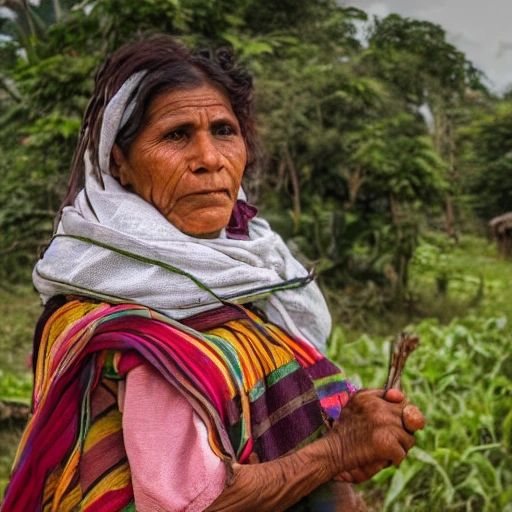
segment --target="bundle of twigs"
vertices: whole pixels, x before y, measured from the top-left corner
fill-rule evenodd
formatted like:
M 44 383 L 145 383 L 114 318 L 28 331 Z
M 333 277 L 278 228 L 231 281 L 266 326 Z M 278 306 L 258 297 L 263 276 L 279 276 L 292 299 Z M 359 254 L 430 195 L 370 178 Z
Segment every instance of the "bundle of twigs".
M 389 389 L 400 389 L 401 384 L 400 380 L 408 357 L 419 344 L 419 339 L 416 335 L 403 332 L 402 331 L 391 345 L 390 350 L 390 354 L 388 374 L 387 380 L 384 389 L 384 396 Z

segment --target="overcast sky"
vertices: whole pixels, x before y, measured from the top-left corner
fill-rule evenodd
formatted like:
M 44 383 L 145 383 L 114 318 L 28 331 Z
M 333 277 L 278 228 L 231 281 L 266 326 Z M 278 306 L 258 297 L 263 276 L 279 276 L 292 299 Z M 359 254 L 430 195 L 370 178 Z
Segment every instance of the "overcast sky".
M 361 8 L 370 15 L 385 16 L 391 13 L 397 13 L 404 16 L 433 22 L 440 25 L 446 30 L 448 41 L 464 52 L 469 60 L 486 74 L 490 82 L 490 86 L 497 92 L 501 92 L 512 84 L 512 0 L 358 0 L 341 0 L 342 4 Z

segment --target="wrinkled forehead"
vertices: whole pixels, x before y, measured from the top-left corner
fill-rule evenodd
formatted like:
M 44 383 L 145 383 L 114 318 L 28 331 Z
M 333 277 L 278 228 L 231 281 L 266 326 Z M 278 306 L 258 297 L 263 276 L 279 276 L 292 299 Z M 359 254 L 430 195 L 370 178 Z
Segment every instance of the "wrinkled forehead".
M 239 126 L 238 120 L 235 114 L 230 100 L 223 88 L 209 82 L 207 82 L 200 86 L 175 89 L 163 92 L 153 98 L 147 109 L 147 123 L 157 122 L 163 119 L 167 119 L 184 117 L 202 114 L 215 119 L 225 119 Z

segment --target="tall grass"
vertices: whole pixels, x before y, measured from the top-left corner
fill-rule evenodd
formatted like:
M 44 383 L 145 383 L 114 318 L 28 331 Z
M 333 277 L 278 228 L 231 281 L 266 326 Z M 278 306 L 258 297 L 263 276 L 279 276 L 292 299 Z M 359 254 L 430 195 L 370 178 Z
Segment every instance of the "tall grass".
M 420 512 L 439 511 L 512 512 L 512 302 L 508 294 L 512 284 L 512 262 L 496 259 L 494 247 L 484 239 L 466 236 L 458 246 L 432 235 L 416 252 L 411 269 L 411 290 L 416 296 L 415 304 L 422 316 L 434 316 L 407 327 L 420 336 L 421 344 L 411 357 L 404 376 L 404 388 L 410 400 L 421 408 L 427 419 L 427 427 L 416 435 L 417 445 L 398 469 L 388 467 L 363 488 L 369 501 L 377 504 L 375 510 Z M 382 387 L 386 376 L 390 338 L 379 338 L 361 335 L 352 342 L 354 335 L 339 325 L 334 328 L 329 345 L 329 356 L 341 364 L 355 383 L 367 387 Z
M 449 322 L 453 317 L 474 314 L 481 316 L 495 316 L 504 315 L 512 320 L 512 302 L 509 294 L 512 284 L 512 261 L 497 258 L 495 244 L 485 238 L 465 235 L 457 245 L 446 237 L 429 233 L 415 252 L 410 268 L 410 292 L 419 316 L 437 318 L 444 322 Z
M 419 406 L 427 418 L 427 427 L 416 435 L 417 445 L 398 469 L 390 467 L 376 476 L 366 490 L 369 496 L 382 500 L 384 511 L 487 511 L 512 511 L 512 336 L 509 323 L 504 316 L 492 318 L 469 317 L 454 320 L 448 325 L 440 325 L 437 320 L 426 320 L 417 325 L 414 330 L 421 338 L 420 346 L 410 359 L 404 377 L 404 389 L 411 401 Z M 385 380 L 387 356 L 390 340 L 376 340 L 364 335 L 352 344 L 344 344 L 344 330 L 339 326 L 334 329 L 328 354 L 340 363 L 355 382 L 366 387 L 381 387 Z

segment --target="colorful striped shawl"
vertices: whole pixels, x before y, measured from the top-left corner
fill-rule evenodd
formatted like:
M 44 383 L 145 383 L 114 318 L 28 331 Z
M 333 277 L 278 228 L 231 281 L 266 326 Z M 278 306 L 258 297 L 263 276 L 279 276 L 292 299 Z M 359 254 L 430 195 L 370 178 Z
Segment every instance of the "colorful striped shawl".
M 34 394 L 34 412 L 20 444 L 2 511 L 86 511 L 117 512 L 131 506 L 133 499 L 129 466 L 122 441 L 121 415 L 117 407 L 117 380 L 138 364 L 148 362 L 182 392 L 206 424 L 211 448 L 222 459 L 244 463 L 254 450 L 262 461 L 273 459 L 310 442 L 321 433 L 326 419 L 337 417 L 353 389 L 337 368 L 307 343 L 289 337 L 286 333 L 239 306 L 228 311 L 228 320 L 213 329 L 200 320 L 190 322 L 195 328 L 185 326 L 142 306 L 127 304 L 113 306 L 105 303 L 95 304 L 75 300 L 66 304 L 54 313 L 45 326 L 37 364 Z

